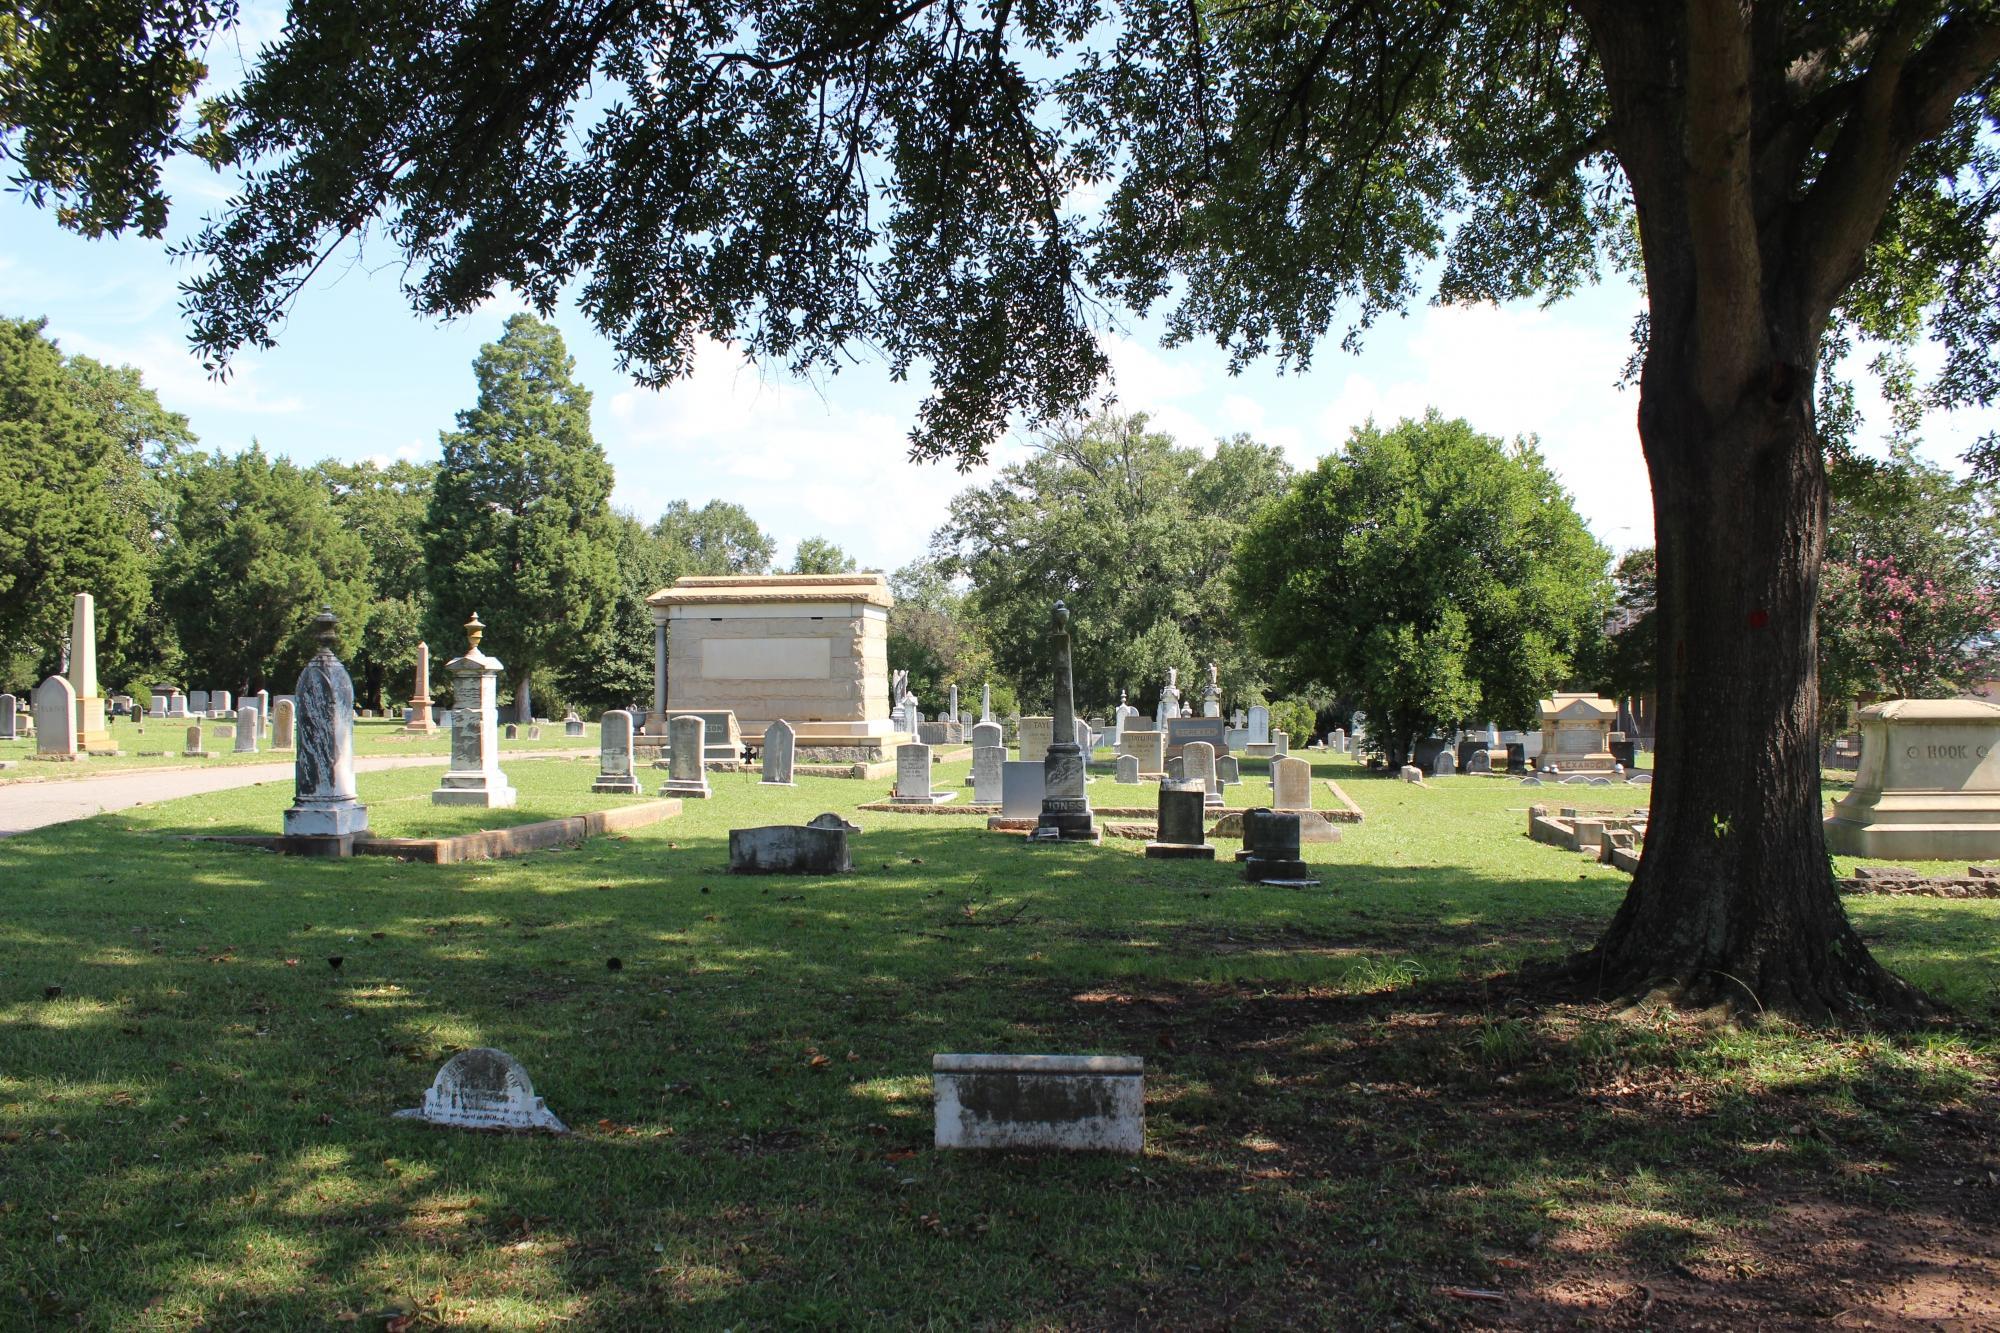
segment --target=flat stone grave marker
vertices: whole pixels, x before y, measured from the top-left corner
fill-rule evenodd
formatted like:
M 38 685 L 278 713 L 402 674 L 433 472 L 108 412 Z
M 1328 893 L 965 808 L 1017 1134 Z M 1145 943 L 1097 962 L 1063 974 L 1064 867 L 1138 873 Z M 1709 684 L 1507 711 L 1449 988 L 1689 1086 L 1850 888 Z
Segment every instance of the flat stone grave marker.
M 1137 1155 L 1144 1149 L 1144 1059 L 1127 1056 L 940 1054 L 933 1056 L 935 1144 L 938 1149 L 1039 1149 L 1063 1151 L 1103 1151 Z
M 459 1052 L 446 1061 L 437 1074 L 420 1107 L 396 1112 L 398 1118 L 414 1118 L 438 1125 L 478 1130 L 568 1132 L 566 1126 L 547 1108 L 543 1099 L 537 1096 L 525 1068 L 509 1054 L 496 1048 L 482 1047 Z

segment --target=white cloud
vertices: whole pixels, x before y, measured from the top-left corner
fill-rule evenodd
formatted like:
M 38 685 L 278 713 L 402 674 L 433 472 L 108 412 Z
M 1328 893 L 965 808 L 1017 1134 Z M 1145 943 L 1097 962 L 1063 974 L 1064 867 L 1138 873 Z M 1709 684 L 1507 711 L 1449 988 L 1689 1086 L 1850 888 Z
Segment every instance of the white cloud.
M 188 412 L 207 409 L 255 415 L 288 415 L 304 411 L 304 400 L 291 393 L 268 393 L 262 388 L 256 363 L 240 356 L 232 364 L 232 374 L 225 381 L 210 377 L 184 343 L 154 332 L 133 341 L 118 344 L 52 325 L 50 330 L 65 352 L 84 354 L 111 365 L 131 365 L 140 370 L 147 385 L 155 390 L 165 407 Z
M 892 569 L 920 553 L 957 492 L 992 476 L 990 465 L 964 477 L 947 466 L 910 464 L 905 436 L 920 392 L 908 384 L 894 384 L 878 366 L 859 366 L 832 380 L 824 397 L 814 386 L 759 372 L 728 347 L 710 342 L 699 349 L 691 375 L 659 392 L 630 387 L 610 395 L 597 428 L 618 473 L 618 503 L 649 519 L 676 498 L 698 507 L 714 497 L 743 505 L 788 554 L 805 536 L 824 536 L 855 556 L 865 566 Z

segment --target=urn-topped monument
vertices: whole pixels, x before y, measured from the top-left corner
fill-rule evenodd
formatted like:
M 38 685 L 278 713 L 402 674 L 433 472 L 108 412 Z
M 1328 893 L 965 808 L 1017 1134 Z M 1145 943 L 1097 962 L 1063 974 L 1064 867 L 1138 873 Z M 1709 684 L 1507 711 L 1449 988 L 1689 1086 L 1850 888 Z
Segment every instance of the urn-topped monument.
M 432 804 L 502 808 L 514 806 L 518 795 L 498 766 L 496 684 L 505 665 L 479 648 L 485 627 L 475 612 L 466 625 L 469 644 L 464 654 L 445 665 L 454 682 L 450 766 L 431 795 Z
M 1102 842 L 1089 806 L 1086 787 L 1086 758 L 1076 739 L 1071 643 L 1069 634 L 1070 614 L 1065 604 L 1058 601 L 1053 609 L 1051 638 L 1054 660 L 1054 702 L 1051 741 L 1043 760 L 1044 792 L 1037 826 L 1030 836 L 1030 842 Z
M 351 853 L 353 836 L 368 829 L 367 809 L 357 799 L 353 758 L 354 693 L 351 678 L 335 654 L 337 622 L 330 607 L 324 607 L 314 624 L 321 646 L 299 675 L 295 692 L 297 713 L 294 805 L 284 813 L 284 851 L 301 854 L 345 856 Z

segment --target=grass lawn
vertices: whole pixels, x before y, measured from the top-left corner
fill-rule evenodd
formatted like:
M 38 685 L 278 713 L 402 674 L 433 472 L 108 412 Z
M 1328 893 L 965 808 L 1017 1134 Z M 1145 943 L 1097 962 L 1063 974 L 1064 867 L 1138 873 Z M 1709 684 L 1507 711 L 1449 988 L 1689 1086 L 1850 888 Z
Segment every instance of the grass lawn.
M 1137 843 L 1035 849 L 963 817 L 853 811 L 889 784 L 804 778 L 790 791 L 726 773 L 678 819 L 572 850 L 464 866 L 295 860 L 160 833 L 274 824 L 290 793 L 275 783 L 0 840 L 0 1324 L 134 1328 L 457 1327 L 1339 1327 L 1577 1322 L 1801 1327 L 1853 1312 L 1883 1320 L 2000 1318 L 1999 902 L 1849 899 L 1858 926 L 1885 961 L 1960 1006 L 1956 1020 L 1905 1035 L 1719 1031 L 1533 990 L 1508 973 L 1586 944 L 1619 904 L 1623 875 L 1523 837 L 1528 800 L 1596 806 L 1644 798 L 1637 789 L 1533 789 L 1469 776 L 1409 787 L 1315 754 L 1368 814 L 1335 845 L 1307 845 L 1325 886 L 1308 892 L 1245 886 L 1231 863 L 1146 862 Z M 934 1051 L 1127 1052 L 1147 1057 L 1147 1153 L 1139 1159 L 934 1153 L 927 1078 Z M 483 1043 L 509 1049 L 575 1133 L 562 1139 L 459 1134 L 397 1120 L 452 1051 Z M 737 878 L 724 873 L 728 828 L 805 819 L 830 809 L 862 825 L 849 878 Z M 512 765 L 525 799 L 591 809 L 588 762 Z M 375 820 L 427 819 L 422 771 L 361 774 Z M 1095 804 L 1142 804 L 1151 791 L 1099 779 Z
M 142 726 L 128 719 L 113 719 L 109 731 L 121 752 L 117 757 L 96 756 L 77 763 L 48 763 L 27 758 L 35 753 L 35 740 L 0 741 L 0 761 L 17 760 L 13 767 L 0 771 L 0 787 L 15 781 L 79 780 L 136 770 L 203 768 L 291 762 L 292 752 L 273 752 L 267 734 L 255 755 L 234 753 L 234 722 L 203 720 L 204 740 L 209 759 L 182 759 L 188 720 L 147 718 Z M 441 730 L 428 735 L 403 732 L 400 721 L 358 718 L 354 724 L 356 756 L 449 756 L 450 734 Z M 525 726 L 515 740 L 499 739 L 502 754 L 563 750 L 595 753 L 599 743 L 597 723 L 587 723 L 582 737 L 565 737 L 561 722 L 542 725 L 540 739 L 529 740 Z

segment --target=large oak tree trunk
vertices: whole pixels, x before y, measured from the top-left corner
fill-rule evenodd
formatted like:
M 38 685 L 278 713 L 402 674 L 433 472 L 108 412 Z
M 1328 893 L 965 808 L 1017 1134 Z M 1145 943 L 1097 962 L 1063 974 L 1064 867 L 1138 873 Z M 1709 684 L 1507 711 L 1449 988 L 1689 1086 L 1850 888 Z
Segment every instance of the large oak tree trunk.
M 1662 995 L 1695 1006 L 1723 1005 L 1742 1013 L 1780 1012 L 1813 1020 L 1905 1013 L 1922 1007 L 1921 997 L 1875 962 L 1846 919 L 1833 884 L 1822 828 L 1815 611 L 1828 493 L 1807 378 L 1786 368 L 1814 365 L 1810 353 L 1774 357 L 1774 376 L 1739 396 L 1720 419 L 1709 419 L 1687 364 L 1656 326 L 1642 390 L 1640 429 L 1653 483 L 1658 561 L 1658 741 L 1650 823 L 1640 866 L 1624 905 L 1581 969 L 1608 993 Z

